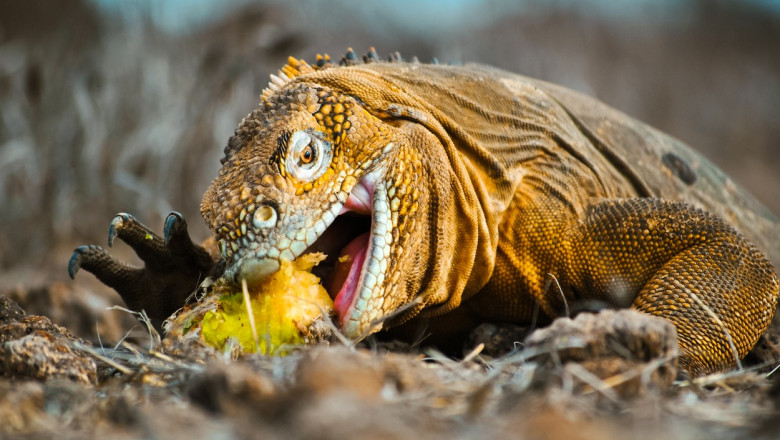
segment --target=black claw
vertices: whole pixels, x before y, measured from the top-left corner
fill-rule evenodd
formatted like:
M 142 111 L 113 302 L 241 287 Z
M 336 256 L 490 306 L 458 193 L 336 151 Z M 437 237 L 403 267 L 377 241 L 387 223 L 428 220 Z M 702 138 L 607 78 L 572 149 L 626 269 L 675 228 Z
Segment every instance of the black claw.
M 82 253 L 88 250 L 88 246 L 81 246 L 76 248 L 73 253 L 69 260 L 68 265 L 68 273 L 71 279 L 75 279 L 75 275 L 80 270 L 81 264 Z
M 172 211 L 166 219 L 164 227 L 164 242 L 167 247 L 171 238 L 174 232 L 174 228 L 181 227 L 186 227 L 186 223 L 182 215 L 178 212 Z
M 122 223 L 131 219 L 131 215 L 124 213 L 118 213 L 111 222 L 109 227 L 108 236 L 108 246 L 112 247 L 114 241 L 117 235 L 117 225 Z
M 117 234 L 116 227 L 115 228 L 114 222 L 112 222 L 109 227 L 108 234 L 108 247 L 112 247 L 115 238 Z

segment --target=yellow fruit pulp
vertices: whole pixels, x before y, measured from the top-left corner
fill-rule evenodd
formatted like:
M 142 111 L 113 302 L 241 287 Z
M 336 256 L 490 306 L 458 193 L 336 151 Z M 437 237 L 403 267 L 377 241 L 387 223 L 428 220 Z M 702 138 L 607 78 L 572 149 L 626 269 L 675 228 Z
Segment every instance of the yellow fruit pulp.
M 205 342 L 219 349 L 223 349 L 230 338 L 235 338 L 243 352 L 284 355 L 295 345 L 303 344 L 310 325 L 324 313 L 328 314 L 332 311 L 333 303 L 327 292 L 320 283 L 320 279 L 309 271 L 326 257 L 323 253 L 314 253 L 301 256 L 293 262 L 282 260 L 279 270 L 249 290 L 250 306 L 254 319 L 255 329 L 253 333 L 243 293 L 240 287 L 218 284 L 214 291 L 220 295 L 216 310 L 207 312 L 203 317 L 201 331 Z

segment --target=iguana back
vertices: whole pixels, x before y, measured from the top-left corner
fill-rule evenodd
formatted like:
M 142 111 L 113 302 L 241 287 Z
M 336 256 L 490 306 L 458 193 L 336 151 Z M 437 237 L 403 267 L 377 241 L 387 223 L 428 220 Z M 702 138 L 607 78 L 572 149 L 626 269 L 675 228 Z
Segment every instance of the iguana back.
M 780 266 L 780 220 L 748 192 L 707 159 L 683 143 L 588 96 L 557 85 L 483 65 L 447 66 L 438 65 L 377 63 L 359 67 L 378 71 L 383 78 L 421 97 L 449 119 L 447 127 L 454 136 L 469 136 L 485 149 L 492 158 L 499 160 L 511 180 L 512 170 L 543 149 L 528 149 L 529 141 L 540 134 L 552 137 L 570 146 L 568 152 L 593 170 L 611 197 L 653 197 L 684 202 L 720 216 L 767 254 L 776 267 Z M 477 160 L 492 160 L 464 148 L 462 153 Z M 515 127 L 511 133 L 506 127 Z

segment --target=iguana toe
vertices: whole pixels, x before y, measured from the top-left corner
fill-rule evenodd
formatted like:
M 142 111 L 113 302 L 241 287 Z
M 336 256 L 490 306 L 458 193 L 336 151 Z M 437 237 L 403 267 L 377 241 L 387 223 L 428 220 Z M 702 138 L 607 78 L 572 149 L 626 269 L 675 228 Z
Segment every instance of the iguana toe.
M 92 273 L 105 284 L 117 290 L 122 290 L 124 286 L 133 285 L 139 282 L 142 275 L 143 270 L 125 264 L 116 260 L 101 247 L 96 245 L 89 245 L 87 246 L 81 246 L 75 249 L 68 263 L 68 274 L 73 279 L 78 271 L 82 268 Z
M 204 247 L 194 244 L 189 236 L 187 223 L 182 214 L 173 210 L 166 219 L 164 227 L 163 238 L 163 242 L 172 258 L 177 260 L 177 264 L 188 267 L 206 274 L 214 267 L 214 259 Z

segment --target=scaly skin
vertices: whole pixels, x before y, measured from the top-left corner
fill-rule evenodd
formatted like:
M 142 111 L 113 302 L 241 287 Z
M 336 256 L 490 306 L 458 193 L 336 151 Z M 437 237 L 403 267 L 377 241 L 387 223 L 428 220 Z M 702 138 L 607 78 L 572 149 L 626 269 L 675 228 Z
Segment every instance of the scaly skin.
M 678 327 L 682 367 L 695 376 L 731 367 L 752 348 L 773 317 L 778 295 L 778 279 L 768 258 L 780 262 L 780 224 L 774 216 L 712 165 L 682 144 L 591 99 L 556 86 L 483 66 L 444 66 L 413 63 L 359 63 L 350 51 L 339 68 L 320 58 L 314 67 L 292 58 L 263 94 L 262 105 L 243 120 L 225 151 L 222 169 L 203 199 L 201 210 L 219 244 L 228 279 L 255 282 L 278 268 L 280 258 L 292 259 L 311 249 L 323 249 L 335 257 L 348 240 L 334 244 L 325 229 L 349 220 L 344 212 L 371 216 L 371 226 L 366 259 L 353 296 L 347 287 L 336 298 L 337 320 L 346 336 L 358 338 L 387 327 L 428 319 L 431 331 L 461 332 L 481 321 L 529 322 L 536 311 L 549 320 L 586 301 L 633 308 L 671 320 Z M 98 274 L 113 263 L 102 263 L 88 268 Z M 79 261 L 96 261 L 76 251 Z M 347 240 L 359 235 L 350 230 Z

